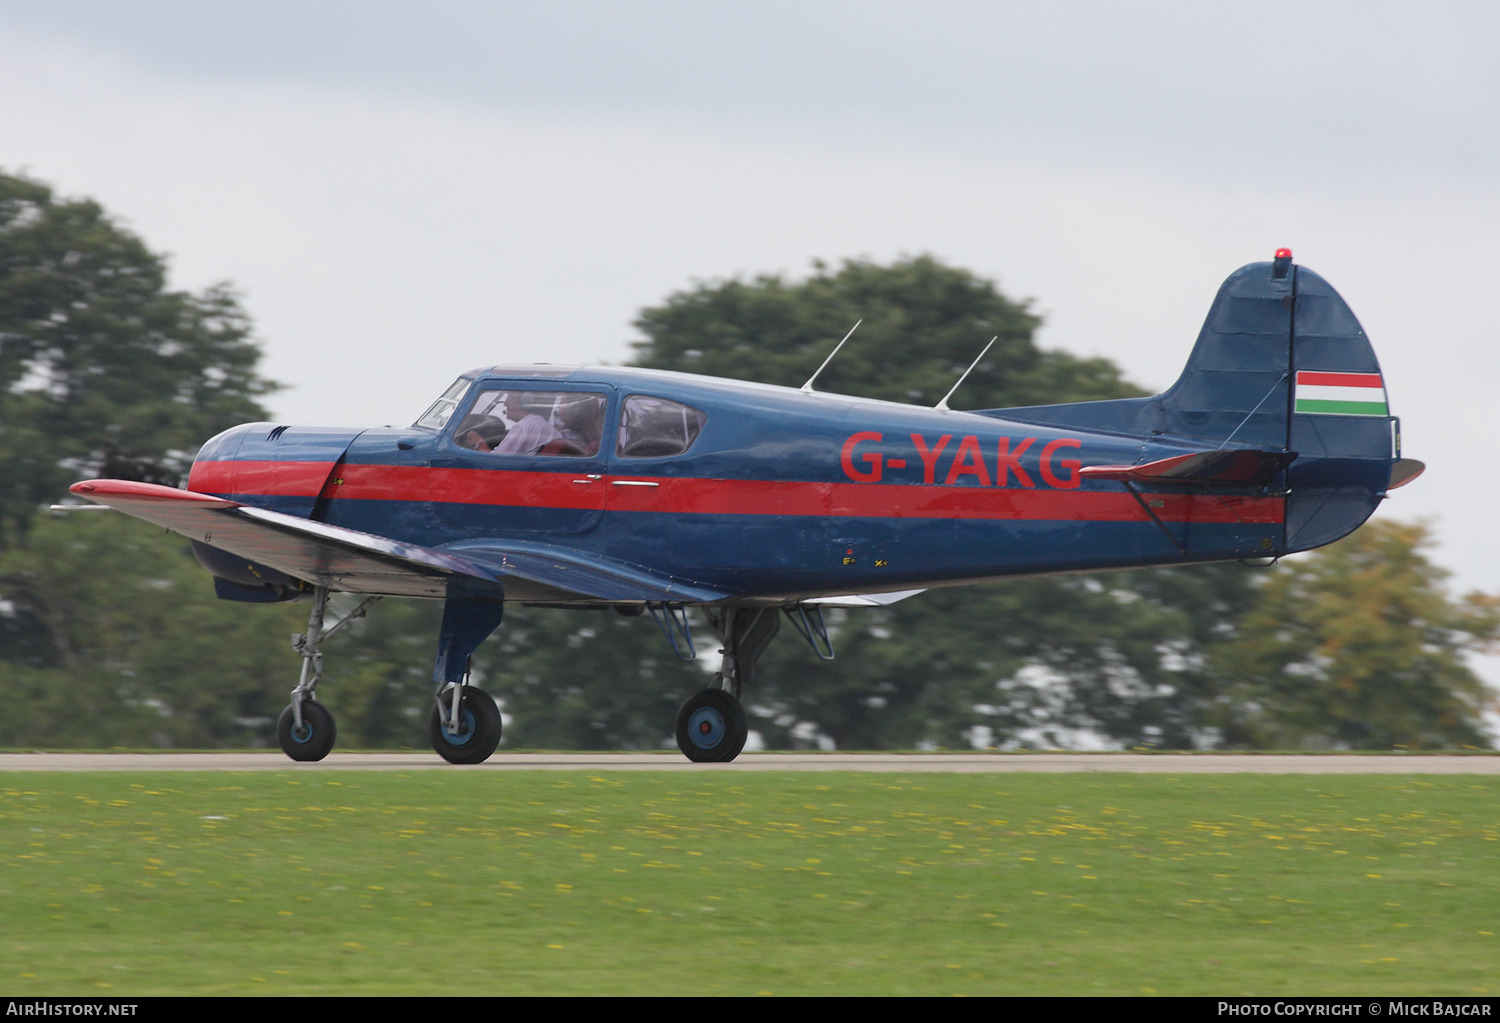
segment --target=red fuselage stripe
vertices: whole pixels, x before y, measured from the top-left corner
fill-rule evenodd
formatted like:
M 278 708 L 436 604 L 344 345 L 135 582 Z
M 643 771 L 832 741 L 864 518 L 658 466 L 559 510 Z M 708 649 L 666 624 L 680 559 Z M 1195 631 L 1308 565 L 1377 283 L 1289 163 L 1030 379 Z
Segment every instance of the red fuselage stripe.
M 594 510 L 618 511 L 693 514 L 1076 521 L 1147 521 L 1150 516 L 1129 493 L 1070 489 L 685 478 L 618 475 L 591 479 L 579 473 L 344 464 L 331 479 L 332 463 L 230 462 L 196 463 L 189 481 L 193 491 L 241 496 L 324 496 L 328 498 Z M 1282 498 L 1172 493 L 1143 494 L 1157 516 L 1166 521 L 1278 524 L 1285 518 Z M 652 483 L 657 486 L 615 486 L 615 480 Z
M 258 461 L 246 460 L 195 462 L 190 472 L 189 487 L 192 491 L 220 494 L 234 492 L 250 495 L 266 495 L 316 497 L 321 493 L 336 462 L 292 461 Z

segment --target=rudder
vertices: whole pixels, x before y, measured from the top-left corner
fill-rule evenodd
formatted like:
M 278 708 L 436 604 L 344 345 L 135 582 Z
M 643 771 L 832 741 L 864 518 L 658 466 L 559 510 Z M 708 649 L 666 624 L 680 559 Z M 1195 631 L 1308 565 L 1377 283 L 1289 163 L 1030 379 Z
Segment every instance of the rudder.
M 1365 333 L 1349 306 L 1325 280 L 1307 268 L 1295 267 L 1296 291 L 1292 340 L 1292 405 L 1289 414 L 1288 448 L 1299 453 L 1289 470 L 1285 545 L 1288 552 L 1319 547 L 1350 533 L 1371 515 L 1389 488 L 1394 460 L 1400 458 L 1397 422 L 1391 415 L 1378 361 Z

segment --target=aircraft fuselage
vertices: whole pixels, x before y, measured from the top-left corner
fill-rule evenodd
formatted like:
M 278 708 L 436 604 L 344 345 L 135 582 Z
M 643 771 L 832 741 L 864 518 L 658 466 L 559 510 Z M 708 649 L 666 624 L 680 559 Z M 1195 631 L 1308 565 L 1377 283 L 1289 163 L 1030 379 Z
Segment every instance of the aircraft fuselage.
M 559 542 L 760 600 L 907 589 L 1013 575 L 1267 556 L 1283 552 L 1285 499 L 1271 486 L 1160 489 L 1139 500 L 1118 482 L 1084 479 L 1082 466 L 1147 462 L 1211 448 L 1009 421 L 987 414 L 933 409 L 667 372 L 621 369 L 566 369 L 497 367 L 472 373 L 458 410 L 480 393 L 506 388 L 597 394 L 604 400 L 604 433 L 594 455 L 505 454 L 465 448 L 454 435 L 459 413 L 442 428 L 350 430 L 248 423 L 206 443 L 191 473 L 189 489 L 427 547 L 447 550 L 478 539 Z M 704 413 L 701 432 L 685 452 L 632 458 L 619 453 L 619 405 L 631 394 L 668 399 Z

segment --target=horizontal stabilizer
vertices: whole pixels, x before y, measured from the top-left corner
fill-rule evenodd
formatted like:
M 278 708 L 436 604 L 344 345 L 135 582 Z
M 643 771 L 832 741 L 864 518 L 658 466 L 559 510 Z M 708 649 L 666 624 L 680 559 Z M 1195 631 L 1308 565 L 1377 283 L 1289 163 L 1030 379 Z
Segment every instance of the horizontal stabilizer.
M 73 485 L 73 492 L 189 538 L 306 581 L 340 591 L 403 596 L 445 597 L 455 581 L 477 596 L 489 591 L 516 600 L 703 603 L 725 599 L 727 592 L 682 583 L 633 566 L 550 544 L 471 542 L 451 548 L 430 548 L 241 504 L 234 501 L 151 484 L 114 480 L 92 480 Z
M 1399 458 L 1392 466 L 1388 490 L 1394 490 L 1409 483 L 1422 474 L 1426 467 L 1422 461 L 1408 458 Z
M 1091 480 L 1117 480 L 1159 484 L 1210 484 L 1244 486 L 1257 486 L 1269 483 L 1297 457 L 1296 452 L 1242 450 L 1219 450 L 1176 456 L 1135 466 L 1103 465 L 1085 467 L 1080 470 L 1081 477 Z

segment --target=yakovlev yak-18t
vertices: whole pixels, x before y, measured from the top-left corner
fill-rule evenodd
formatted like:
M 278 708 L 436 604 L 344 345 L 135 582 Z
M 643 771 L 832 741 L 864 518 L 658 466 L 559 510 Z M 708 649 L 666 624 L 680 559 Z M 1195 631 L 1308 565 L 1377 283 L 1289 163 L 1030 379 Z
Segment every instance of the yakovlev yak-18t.
M 201 447 L 184 490 L 114 479 L 80 482 L 73 492 L 187 536 L 223 599 L 259 602 L 311 599 L 308 631 L 293 640 L 304 666 L 277 728 L 281 746 L 293 760 L 320 761 L 335 743 L 335 719 L 314 694 L 321 672 L 325 612 L 331 590 L 370 596 L 347 620 L 384 595 L 443 599 L 430 734 L 437 752 L 452 763 L 482 763 L 501 740 L 501 717 L 492 698 L 468 682 L 468 658 L 501 621 L 505 602 L 652 614 L 680 657 L 695 655 L 688 608 L 698 607 L 722 645 L 722 669 L 678 711 L 676 742 L 695 761 L 732 761 L 748 738 L 740 695 L 785 614 L 821 657 L 833 655 L 821 611 L 826 604 L 883 604 L 924 588 L 1031 574 L 1275 557 L 1328 544 L 1362 525 L 1387 493 L 1420 473 L 1422 463 L 1403 458 L 1375 353 L 1350 308 L 1326 282 L 1280 250 L 1273 261 L 1244 266 L 1223 283 L 1179 381 L 1156 397 L 964 412 L 891 403 L 703 376 L 638 369 L 500 365 L 464 373 L 411 427 L 355 430 L 254 423 L 223 432 Z

